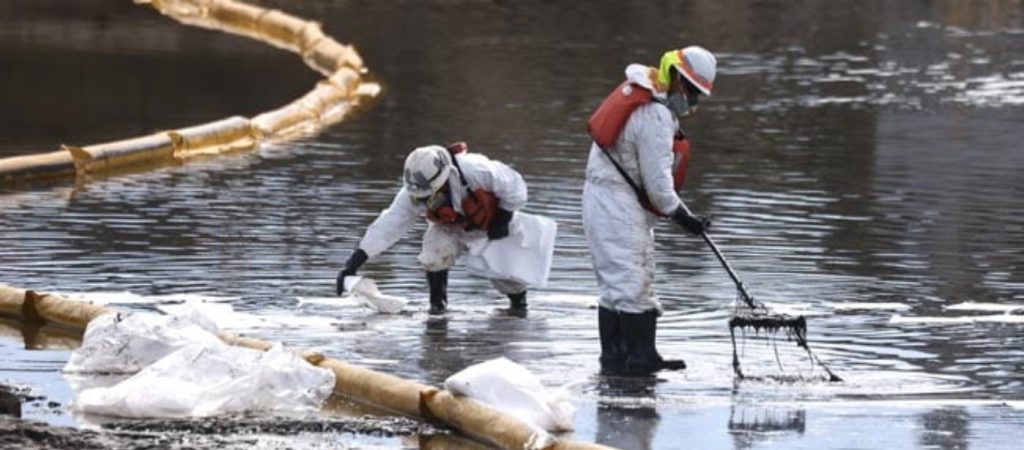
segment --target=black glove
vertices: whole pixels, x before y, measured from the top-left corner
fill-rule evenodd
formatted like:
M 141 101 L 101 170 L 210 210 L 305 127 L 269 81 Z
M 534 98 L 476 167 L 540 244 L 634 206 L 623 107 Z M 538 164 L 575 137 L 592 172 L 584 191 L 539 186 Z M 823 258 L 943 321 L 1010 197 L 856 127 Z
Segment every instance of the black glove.
M 498 207 L 492 219 L 490 228 L 487 233 L 489 240 L 494 240 L 501 239 L 509 235 L 509 223 L 515 213 Z
M 690 233 L 696 235 L 701 235 L 711 227 L 711 221 L 707 218 L 690 214 L 684 207 L 680 206 L 672 213 L 671 218 L 673 221 Z
M 336 292 L 338 296 L 342 295 L 345 289 L 344 281 L 347 276 L 355 275 L 357 271 L 368 259 L 368 255 L 361 249 L 357 248 L 346 262 L 344 267 L 339 273 L 337 277 Z

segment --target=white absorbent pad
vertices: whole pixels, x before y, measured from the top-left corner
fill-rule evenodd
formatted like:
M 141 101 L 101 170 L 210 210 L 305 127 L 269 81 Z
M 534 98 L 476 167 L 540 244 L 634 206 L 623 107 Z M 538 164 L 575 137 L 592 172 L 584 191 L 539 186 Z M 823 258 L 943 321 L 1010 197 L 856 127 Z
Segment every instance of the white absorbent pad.
M 381 293 L 374 280 L 360 276 L 351 276 L 345 278 L 345 290 L 350 293 L 354 299 L 378 313 L 391 314 L 401 313 L 407 302 L 405 298 Z
M 220 342 L 190 344 L 173 352 L 131 377 L 113 386 L 87 389 L 78 393 L 70 407 L 81 413 L 134 418 L 171 418 L 200 417 L 247 411 L 305 411 L 318 409 L 331 393 L 335 382 L 334 372 L 313 366 L 296 354 L 277 345 L 265 352 L 232 346 Z
M 176 350 L 188 345 L 204 343 L 211 344 L 222 342 L 216 335 L 218 330 L 216 325 L 200 313 L 191 310 L 179 315 L 139 314 L 107 314 L 97 317 L 88 324 L 80 347 L 72 352 L 63 370 L 70 373 L 126 374 L 135 373 Z
M 466 260 L 467 269 L 471 275 L 492 279 L 512 279 L 533 288 L 546 287 L 552 263 L 555 238 L 557 233 L 557 222 L 546 217 L 517 211 L 509 225 L 509 236 L 495 240 L 481 239 L 467 243 L 468 253 Z
M 548 431 L 572 431 L 574 423 L 575 407 L 570 400 L 570 394 L 566 388 L 546 389 L 535 375 L 524 367 L 503 357 L 471 366 L 449 377 L 444 384 L 445 388 L 455 394 L 468 397 L 512 416 L 536 428 Z

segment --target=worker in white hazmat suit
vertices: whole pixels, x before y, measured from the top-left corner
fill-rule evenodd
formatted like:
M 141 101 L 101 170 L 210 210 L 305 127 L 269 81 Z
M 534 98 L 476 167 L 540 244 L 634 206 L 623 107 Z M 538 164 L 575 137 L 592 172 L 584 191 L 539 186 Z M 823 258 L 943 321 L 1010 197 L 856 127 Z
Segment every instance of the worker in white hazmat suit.
M 660 218 L 669 218 L 692 234 L 699 235 L 711 224 L 707 219 L 691 214 L 677 194 L 684 180 L 690 152 L 689 143 L 680 128 L 678 118 L 693 113 L 701 96 L 710 96 L 716 68 L 716 58 L 704 48 L 692 46 L 664 53 L 658 69 L 636 64 L 626 67 L 626 80 L 606 98 L 588 121 L 588 130 L 594 139 L 588 159 L 582 203 L 584 226 L 599 287 L 599 325 L 602 371 L 614 373 L 650 373 L 661 369 L 680 370 L 686 368 L 683 360 L 664 360 L 655 348 L 656 324 L 662 309 L 654 290 L 654 226 Z
M 435 145 L 417 148 L 405 159 L 403 185 L 391 203 L 367 229 L 361 241 L 337 277 L 337 291 L 340 296 L 344 289 L 344 278 L 355 274 L 362 264 L 387 250 L 403 236 L 421 216 L 427 218 L 429 225 L 423 237 L 422 251 L 417 258 L 426 271 L 430 297 L 430 314 L 440 314 L 446 312 L 448 271 L 458 256 L 467 251 L 467 244 L 477 241 L 507 239 L 516 212 L 524 207 L 527 200 L 527 187 L 521 175 L 507 165 L 478 154 L 468 153 L 465 143 L 459 142 L 448 148 Z M 525 312 L 527 305 L 525 284 L 518 280 L 491 277 L 494 287 L 510 299 L 510 310 L 515 313 Z

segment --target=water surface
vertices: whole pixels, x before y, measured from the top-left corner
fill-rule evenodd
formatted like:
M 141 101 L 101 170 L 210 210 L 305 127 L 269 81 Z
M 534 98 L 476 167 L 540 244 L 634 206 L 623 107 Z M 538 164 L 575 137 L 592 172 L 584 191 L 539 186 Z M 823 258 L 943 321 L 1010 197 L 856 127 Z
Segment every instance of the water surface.
M 339 41 L 355 43 L 386 91 L 379 104 L 319 135 L 241 155 L 86 183 L 0 190 L 0 273 L 7 284 L 73 293 L 129 291 L 143 300 L 119 300 L 122 308 L 148 310 L 171 306 L 170 293 L 225 297 L 236 313 L 220 318 L 229 327 L 432 384 L 468 365 L 502 355 L 524 364 L 551 385 L 586 379 L 575 437 L 629 448 L 916 447 L 1010 447 L 1023 424 L 1024 218 L 1019 212 L 1024 164 L 1024 12 L 1017 2 L 654 2 L 502 2 L 442 0 L 426 2 L 267 2 L 318 21 Z M 691 369 L 640 384 L 597 379 L 596 285 L 582 232 L 579 203 L 588 145 L 584 120 L 631 62 L 655 64 L 662 50 L 698 42 L 719 55 L 715 94 L 685 126 L 695 145 L 684 197 L 693 209 L 715 216 L 714 236 L 754 294 L 780 310 L 807 314 L 813 348 L 847 383 L 734 384 L 726 322 L 736 292 L 730 280 L 702 243 L 667 224 L 659 227 L 657 288 L 666 307 L 658 332 L 661 353 L 687 359 Z M 70 12 L 45 2 L 29 8 L 0 7 L 0 47 L 10 68 L 0 73 L 0 155 L 53 149 L 61 142 L 88 143 L 274 108 L 307 90 L 317 78 L 292 55 L 242 39 L 180 26 L 144 8 L 94 2 Z M 301 301 L 332 296 L 334 276 L 369 224 L 397 191 L 403 158 L 414 146 L 459 140 L 522 171 L 530 186 L 529 211 L 556 218 L 560 227 L 550 286 L 530 293 L 531 312 L 525 320 L 501 313 L 506 301 L 485 282 L 454 269 L 449 294 L 452 311 L 443 321 L 425 315 L 426 286 L 415 260 L 424 224 L 363 270 L 389 293 L 412 298 L 410 314 L 378 317 L 362 307 Z

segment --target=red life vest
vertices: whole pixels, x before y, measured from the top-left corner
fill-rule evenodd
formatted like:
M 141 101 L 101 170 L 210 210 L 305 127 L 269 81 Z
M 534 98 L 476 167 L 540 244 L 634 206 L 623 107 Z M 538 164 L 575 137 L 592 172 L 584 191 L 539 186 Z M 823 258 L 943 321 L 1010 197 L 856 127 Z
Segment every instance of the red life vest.
M 459 176 L 466 191 L 466 194 L 461 203 L 463 213 L 457 212 L 449 201 L 432 210 L 428 208 L 426 215 L 428 220 L 438 223 L 456 225 L 468 231 L 475 230 L 489 231 L 493 217 L 498 208 L 498 198 L 492 193 L 483 188 L 470 189 L 469 185 L 462 176 L 461 170 L 456 162 L 455 155 L 468 152 L 468 145 L 461 141 L 448 146 L 448 150 L 452 157 L 453 164 L 457 170 Z
M 607 151 L 613 146 L 633 111 L 640 106 L 650 103 L 653 99 L 653 95 L 651 91 L 638 85 L 627 81 L 621 84 L 609 94 L 590 117 L 587 124 L 588 132 L 600 148 Z
M 689 140 L 678 132 L 673 142 L 672 150 L 674 155 L 673 170 L 672 168 L 673 178 L 673 184 L 676 192 L 680 191 L 684 184 L 689 163 L 691 153 Z
M 639 85 L 627 81 L 621 84 L 607 96 L 587 121 L 588 132 L 598 146 L 606 152 L 614 145 L 632 113 L 639 107 L 655 100 L 651 91 Z M 672 168 L 674 189 L 678 192 L 683 186 L 690 157 L 690 143 L 682 133 L 677 133 L 673 142 L 674 163 Z

